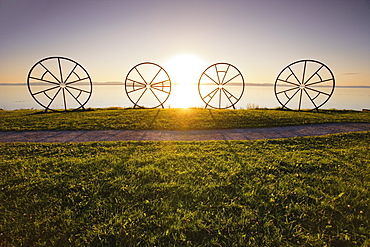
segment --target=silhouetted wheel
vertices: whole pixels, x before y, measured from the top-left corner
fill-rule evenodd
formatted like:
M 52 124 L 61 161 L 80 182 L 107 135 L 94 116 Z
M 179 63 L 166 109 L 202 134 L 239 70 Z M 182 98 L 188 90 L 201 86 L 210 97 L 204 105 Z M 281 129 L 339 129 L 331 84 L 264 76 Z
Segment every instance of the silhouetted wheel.
M 226 63 L 217 63 L 208 67 L 202 74 L 199 80 L 198 87 L 198 91 L 201 98 L 206 105 L 205 107 L 208 107 L 220 109 L 224 109 L 232 107 L 235 109 L 235 105 L 241 98 L 243 94 L 244 90 L 244 79 L 240 71 L 234 66 L 230 64 Z
M 90 77 L 86 70 L 78 63 L 68 58 L 60 57 L 48 57 L 37 62 L 31 69 L 28 74 L 27 83 L 30 94 L 35 100 L 39 104 L 47 110 L 70 109 L 84 109 L 84 106 L 90 98 L 92 93 L 92 82 Z
M 165 70 L 160 66 L 154 63 L 149 62 L 145 62 L 137 65 L 130 70 L 127 75 L 125 81 L 125 88 L 126 94 L 135 107 L 144 108 L 156 108 L 160 106 L 164 109 L 164 104 L 168 98 L 170 94 L 171 90 L 171 81 L 169 76 Z
M 324 64 L 318 61 L 312 60 L 300 60 L 289 65 L 282 70 L 275 81 L 274 90 L 276 98 L 283 108 L 292 109 L 307 109 L 316 110 L 327 102 L 333 93 L 335 85 L 335 80 L 332 71 Z

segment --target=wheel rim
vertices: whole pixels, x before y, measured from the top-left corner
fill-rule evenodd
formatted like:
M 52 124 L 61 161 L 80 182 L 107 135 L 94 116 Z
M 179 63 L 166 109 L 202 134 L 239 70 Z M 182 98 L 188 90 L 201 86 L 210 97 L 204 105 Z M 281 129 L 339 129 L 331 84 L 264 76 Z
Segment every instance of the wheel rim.
M 199 80 L 198 87 L 198 91 L 202 101 L 206 104 L 205 108 L 210 107 L 216 109 L 224 109 L 232 107 L 235 109 L 235 105 L 241 98 L 244 92 L 244 79 L 240 71 L 234 66 L 228 63 L 217 63 L 208 67 L 202 74 Z
M 167 72 L 160 66 L 154 63 L 149 62 L 145 62 L 137 65 L 132 68 L 128 73 L 125 80 L 125 91 L 130 101 L 134 104 L 134 108 L 138 107 L 141 108 L 155 108 L 160 107 L 164 108 L 164 104 L 167 100 L 170 94 L 171 90 L 171 81 L 169 76 Z
M 92 81 L 86 70 L 78 63 L 68 58 L 62 57 L 49 57 L 41 60 L 34 65 L 30 70 L 27 79 L 28 90 L 35 101 L 47 110 L 57 110 L 78 109 L 83 108 L 90 98 L 92 93 Z
M 283 69 L 278 76 L 274 85 L 274 90 L 275 96 L 283 108 L 303 110 L 304 109 L 317 110 L 327 102 L 333 94 L 335 85 L 335 79 L 331 70 L 324 64 L 318 61 L 312 60 L 301 60 L 292 63 Z

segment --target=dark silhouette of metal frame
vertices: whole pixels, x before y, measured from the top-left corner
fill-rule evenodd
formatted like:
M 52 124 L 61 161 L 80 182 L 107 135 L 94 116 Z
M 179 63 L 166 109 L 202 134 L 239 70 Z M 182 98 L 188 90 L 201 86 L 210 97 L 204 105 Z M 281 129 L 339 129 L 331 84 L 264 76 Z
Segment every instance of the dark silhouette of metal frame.
M 64 110 L 73 109 L 67 107 L 69 106 L 68 101 L 74 101 L 69 103 L 73 103 L 78 106 L 73 110 L 84 109 L 84 106 L 90 98 L 92 93 L 92 81 L 87 71 L 78 63 L 66 57 L 47 57 L 37 62 L 30 70 L 27 79 L 28 90 L 35 101 L 40 105 L 45 108 L 45 112 L 49 110 L 55 111 L 59 110 L 52 108 L 53 103 L 60 102 L 64 106 Z M 35 90 L 37 86 L 43 86 L 42 90 L 39 89 Z
M 235 105 L 241 98 L 244 92 L 245 82 L 244 84 L 244 79 L 240 71 L 234 66 L 228 63 L 215 63 L 207 68 L 201 75 L 199 80 L 198 87 L 198 92 L 202 100 L 206 104 L 205 108 L 210 107 L 216 109 L 226 109 L 232 107 L 235 109 Z M 228 90 L 228 86 L 236 86 L 234 85 L 241 86 L 239 91 L 236 96 Z M 209 90 L 202 90 L 210 86 L 212 88 Z M 221 70 L 217 67 L 227 67 Z M 232 75 L 228 79 L 228 73 Z M 211 83 L 207 83 L 210 79 Z M 202 93 L 202 91 L 206 91 L 206 93 Z M 212 73 L 212 75 L 208 74 Z
M 171 90 L 171 81 L 169 76 L 165 69 L 157 64 L 150 62 L 143 62 L 133 67 L 128 73 L 125 80 L 125 90 L 126 94 L 130 101 L 134 104 L 134 108 L 155 108 L 160 107 L 164 108 L 164 104 L 169 97 Z M 140 103 L 143 99 L 148 93 L 153 96 L 158 103 L 153 106 L 146 106 Z M 145 75 L 145 71 L 143 71 L 142 66 L 148 66 L 157 67 L 158 70 L 153 77 L 152 74 L 148 80 L 149 75 Z M 158 81 L 158 79 L 160 74 L 162 74 L 161 76 L 167 79 Z M 132 78 L 135 73 L 139 80 Z
M 290 64 L 279 73 L 274 85 L 274 92 L 278 101 L 282 106 L 284 108 L 291 110 L 287 105 L 292 102 L 294 98 L 298 103 L 297 107 L 299 111 L 302 110 L 302 104 L 306 101 L 311 102 L 312 106 L 312 110 L 317 110 L 327 102 L 333 93 L 335 85 L 335 79 L 331 70 L 324 64 L 315 60 L 300 60 Z M 311 72 L 307 72 L 309 66 L 313 66 L 315 68 L 313 73 Z M 284 87 L 284 90 L 279 90 L 278 86 Z M 323 89 L 329 88 L 328 93 Z M 296 71 L 299 70 L 299 75 Z

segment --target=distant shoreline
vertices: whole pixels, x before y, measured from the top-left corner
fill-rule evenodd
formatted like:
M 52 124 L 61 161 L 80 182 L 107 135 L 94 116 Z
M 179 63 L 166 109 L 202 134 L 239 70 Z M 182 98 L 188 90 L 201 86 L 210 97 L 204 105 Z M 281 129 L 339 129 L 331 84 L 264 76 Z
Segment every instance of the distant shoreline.
M 93 85 L 100 85 L 115 86 L 120 85 L 124 86 L 124 83 L 122 82 L 93 82 Z M 275 85 L 271 83 L 245 83 L 245 86 L 258 86 L 262 87 L 266 86 L 268 87 L 272 87 Z M 0 86 L 27 86 L 27 84 L 25 83 L 0 83 Z M 370 88 L 370 86 L 364 86 L 358 85 L 350 86 L 346 85 L 344 86 L 340 86 L 336 85 L 335 87 L 340 88 Z M 178 83 L 172 83 L 172 85 L 182 85 L 184 84 Z M 190 83 L 187 85 L 197 85 L 197 83 Z M 330 86 L 316 86 L 319 87 L 332 87 Z M 41 82 L 39 85 L 43 85 Z M 208 85 L 212 85 L 214 84 L 210 84 Z

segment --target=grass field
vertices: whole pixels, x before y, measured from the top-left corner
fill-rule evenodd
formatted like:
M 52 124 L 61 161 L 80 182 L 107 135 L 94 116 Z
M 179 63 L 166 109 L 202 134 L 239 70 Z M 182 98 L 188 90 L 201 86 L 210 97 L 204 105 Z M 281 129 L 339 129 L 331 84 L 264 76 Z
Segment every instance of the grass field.
M 18 131 L 27 130 L 95 130 L 118 129 L 151 129 L 174 130 L 207 129 L 250 128 L 309 124 L 335 122 L 370 122 L 370 112 L 337 110 L 303 111 L 291 111 L 275 109 L 226 110 L 192 109 L 120 109 L 112 108 L 110 109 L 89 109 L 85 111 L 59 112 L 51 112 L 45 113 L 39 110 L 0 111 L 0 130 L 14 130 Z
M 117 142 L 42 144 L 30 143 L 0 143 L 1 184 L 0 245 L 21 246 L 370 246 L 370 131 L 317 137 L 251 141 L 165 142 Z M 319 113 L 324 117 L 332 113 Z M 162 113 L 154 110 L 150 114 Z M 263 114 L 256 110 L 255 115 Z

